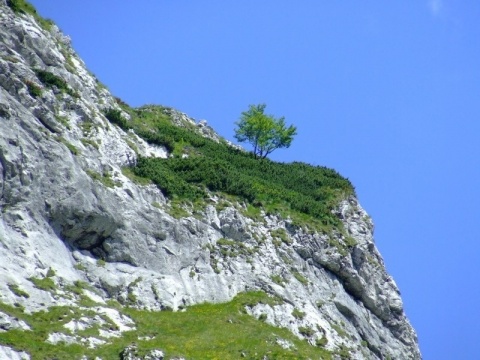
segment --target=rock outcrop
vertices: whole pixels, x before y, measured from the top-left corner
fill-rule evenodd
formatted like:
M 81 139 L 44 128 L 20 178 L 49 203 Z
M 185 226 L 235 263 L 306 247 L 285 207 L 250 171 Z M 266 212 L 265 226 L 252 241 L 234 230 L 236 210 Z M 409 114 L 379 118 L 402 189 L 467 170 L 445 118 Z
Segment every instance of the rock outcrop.
M 246 290 L 262 290 L 283 300 L 279 305 L 258 304 L 247 309 L 248 313 L 276 326 L 287 328 L 297 336 L 334 352 L 343 349 L 345 357 L 353 359 L 420 359 L 416 335 L 404 314 L 399 289 L 387 272 L 373 241 L 373 223 L 353 196 L 338 204 L 337 214 L 348 233 L 324 234 L 296 226 L 288 218 L 262 213 L 262 220 L 253 219 L 246 215 L 245 204 L 213 197 L 210 205 L 177 219 L 170 214 L 171 205 L 156 185 L 137 185 L 123 169 L 135 163 L 138 156 L 168 157 L 168 150 L 147 143 L 132 132 L 126 132 L 105 118 L 104 109 L 119 108 L 114 97 L 87 69 L 70 45 L 70 40 L 53 25 L 43 28 L 32 15 L 13 12 L 5 0 L 0 0 L 0 303 L 21 308 L 30 313 L 56 306 L 79 307 L 78 299 L 66 290 L 82 283 L 82 296 L 96 303 L 97 318 L 77 318 L 65 325 L 65 332 L 49 333 L 46 342 L 80 343 L 88 347 L 100 346 L 116 336 L 135 328 L 135 322 L 105 304 L 109 299 L 147 310 L 180 309 L 203 302 L 223 302 Z M 181 127 L 187 122 L 200 133 L 217 140 L 222 139 L 204 122 L 199 123 L 170 108 L 166 113 Z M 2 308 L 0 312 L 0 332 L 14 328 L 29 332 L 29 325 Z M 0 347 L 0 358 L 29 358 L 28 353 L 7 344 Z M 95 326 L 102 330 L 98 336 L 80 335 L 76 333 Z M 124 358 L 137 358 L 132 349 L 125 349 Z M 164 358 L 159 348 L 146 358 Z M 45 81 L 45 74 L 63 82 Z

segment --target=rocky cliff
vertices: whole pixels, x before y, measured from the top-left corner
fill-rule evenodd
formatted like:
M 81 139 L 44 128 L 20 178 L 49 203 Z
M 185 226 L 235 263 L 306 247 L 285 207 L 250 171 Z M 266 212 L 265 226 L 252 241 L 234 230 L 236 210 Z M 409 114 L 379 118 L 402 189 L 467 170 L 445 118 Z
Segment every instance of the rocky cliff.
M 164 333 L 161 326 L 170 316 L 206 313 L 213 324 L 222 304 L 240 303 L 240 311 L 223 320 L 226 326 L 249 324 L 252 332 L 266 332 L 266 350 L 238 342 L 238 351 L 230 358 L 420 359 L 416 335 L 405 316 L 398 287 L 386 271 L 381 257 L 373 242 L 373 223 L 352 194 L 338 201 L 333 214 L 341 223 L 341 230 L 325 232 L 294 224 L 291 218 L 260 208 L 254 217 L 248 210 L 250 205 L 240 199 L 212 192 L 208 201 L 198 206 L 173 203 L 155 184 L 140 181 L 130 170 L 140 157 L 171 157 L 170 149 L 146 141 L 133 129 L 128 130 L 108 120 L 104 111 L 115 109 L 128 122 L 129 113 L 89 71 L 71 47 L 69 39 L 53 24 L 40 18 L 25 1 L 0 1 L 0 359 L 57 358 L 110 359 L 214 358 L 200 351 L 201 346 L 214 346 L 215 338 L 196 343 L 197 353 L 188 345 L 202 335 L 193 335 L 175 348 L 167 340 L 167 332 L 176 326 L 179 334 L 188 333 L 175 318 Z M 176 110 L 159 107 L 145 107 L 145 111 L 160 111 L 174 124 L 218 142 L 224 141 L 204 123 L 198 123 Z M 146 323 L 157 316 L 159 320 L 148 329 Z

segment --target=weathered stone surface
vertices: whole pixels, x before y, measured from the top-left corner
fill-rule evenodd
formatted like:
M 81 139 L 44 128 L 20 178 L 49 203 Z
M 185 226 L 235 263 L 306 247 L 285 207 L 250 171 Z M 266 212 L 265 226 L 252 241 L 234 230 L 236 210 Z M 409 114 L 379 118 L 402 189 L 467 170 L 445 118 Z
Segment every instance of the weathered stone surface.
M 56 285 L 84 281 L 100 293 L 88 296 L 99 304 L 110 298 L 142 308 L 156 310 L 167 308 L 176 309 L 197 303 L 228 301 L 241 291 L 261 289 L 282 299 L 283 305 L 258 305 L 247 310 L 255 317 L 264 316 L 268 323 L 287 328 L 312 343 L 325 339 L 325 347 L 334 350 L 343 345 L 349 348 L 351 359 L 420 359 L 416 335 L 405 316 L 398 288 L 386 271 L 381 257 L 373 242 L 373 223 L 353 196 L 339 204 L 337 212 L 348 234 L 320 235 L 294 227 L 287 219 L 265 214 L 261 223 L 242 215 L 242 204 L 234 204 L 218 211 L 214 205 L 206 206 L 202 213 L 176 220 L 168 214 L 168 202 L 155 186 L 139 186 L 122 174 L 122 167 L 134 164 L 138 155 L 131 148 L 132 142 L 142 156 L 169 156 L 164 149 L 149 145 L 134 134 L 126 133 L 106 120 L 102 114 L 103 108 L 118 107 L 113 97 L 89 72 L 70 46 L 70 42 L 55 26 L 48 32 L 36 24 L 31 16 L 15 14 L 0 0 L 0 301 L 9 304 L 17 303 L 32 312 L 54 305 L 77 306 L 69 297 L 35 288 L 28 277 L 44 278 L 51 267 Z M 102 325 L 100 319 L 74 320 L 66 325 L 73 335 L 50 333 L 49 342 L 78 342 L 95 347 L 106 340 L 78 337 L 74 333 L 93 324 Z M 118 332 L 103 329 L 100 335 L 105 339 L 116 336 L 135 327 L 132 320 L 99 305 L 95 312 L 109 317 L 116 325 Z M 221 142 L 220 137 L 204 122 L 197 123 L 184 114 L 172 109 L 166 109 L 176 123 Z M 63 78 L 78 97 L 42 85 L 33 69 L 47 70 Z M 223 238 L 228 239 L 235 250 L 230 257 L 222 254 L 216 242 Z M 92 173 L 109 175 L 118 184 L 110 188 L 92 177 Z M 22 359 L 21 354 L 0 346 L 0 358 Z M 42 88 L 41 96 L 33 97 L 26 86 L 30 80 Z M 30 296 L 20 297 L 9 289 L 8 284 L 16 284 Z M 271 232 L 284 229 L 288 241 L 279 242 Z M 9 327 L 15 324 L 11 318 L 0 318 L 0 326 Z M 137 359 L 132 347 L 123 357 Z M 159 350 L 148 359 L 160 359 L 163 353 Z M 312 335 L 302 335 L 302 328 L 312 329 Z M 292 315 L 295 309 L 304 313 L 304 317 Z M 85 139 L 95 142 L 98 146 L 91 146 Z M 290 344 L 278 339 L 285 347 Z
M 30 360 L 30 355 L 24 352 L 18 352 L 9 347 L 0 345 L 0 360 Z
M 137 345 L 135 344 L 131 344 L 122 351 L 120 355 L 120 359 L 125 360 L 162 360 L 164 359 L 164 355 L 163 351 L 159 350 L 152 350 L 143 356 L 139 356 L 138 353 Z M 180 360 L 182 359 L 177 359 Z
M 31 330 L 29 326 L 23 321 L 10 316 L 7 314 L 0 312 L 0 332 L 6 331 L 14 329 L 24 330 Z

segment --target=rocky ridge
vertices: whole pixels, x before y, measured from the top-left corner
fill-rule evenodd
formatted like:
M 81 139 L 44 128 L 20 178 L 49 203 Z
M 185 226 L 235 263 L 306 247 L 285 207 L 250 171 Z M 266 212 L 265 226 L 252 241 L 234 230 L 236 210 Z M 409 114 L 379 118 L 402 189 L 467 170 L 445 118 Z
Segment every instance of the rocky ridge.
M 15 329 L 30 331 L 28 321 L 21 320 L 18 310 L 28 314 L 63 306 L 73 309 L 63 327 L 49 333 L 45 341 L 51 344 L 81 344 L 87 348 L 98 348 L 136 329 L 135 321 L 108 302 L 113 299 L 126 306 L 155 311 L 184 309 L 203 302 L 226 302 L 245 291 L 262 290 L 282 300 L 277 305 L 258 303 L 247 307 L 246 312 L 270 324 L 289 329 L 293 334 L 329 351 L 333 358 L 366 359 L 420 359 L 416 335 L 405 316 L 399 290 L 385 269 L 383 261 L 373 242 L 373 223 L 353 195 L 341 202 L 336 211 L 347 233 L 323 234 L 296 226 L 290 219 L 263 212 L 260 218 L 248 216 L 246 204 L 212 195 L 211 203 L 201 209 L 184 209 L 188 213 L 178 218 L 172 215 L 172 205 L 155 185 L 138 185 L 125 170 L 140 156 L 168 157 L 168 150 L 147 143 L 133 132 L 126 132 L 104 118 L 104 109 L 121 109 L 113 96 L 89 71 L 71 47 L 70 40 L 54 25 L 43 27 L 31 14 L 14 13 L 5 0 L 0 0 L 0 304 L 0 334 Z M 191 129 L 220 142 L 221 138 L 203 121 L 199 123 L 174 109 L 164 109 L 178 127 L 188 123 Z M 0 344 L 0 359 L 25 359 L 31 356 L 20 346 Z M 124 358 L 164 358 L 163 348 L 139 357 L 126 348 Z M 288 340 L 277 339 L 286 350 L 293 346 Z M 44 80 L 48 76 L 65 82 Z M 86 329 L 98 329 L 91 335 Z

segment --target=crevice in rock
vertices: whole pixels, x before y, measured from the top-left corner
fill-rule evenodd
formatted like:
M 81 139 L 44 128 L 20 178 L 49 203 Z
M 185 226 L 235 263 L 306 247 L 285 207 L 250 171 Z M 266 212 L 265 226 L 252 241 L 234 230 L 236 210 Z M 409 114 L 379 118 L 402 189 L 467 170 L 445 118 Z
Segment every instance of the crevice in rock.
M 343 316 L 353 323 L 355 322 L 355 318 L 354 314 L 349 307 L 337 301 L 334 301 L 334 303 L 336 307 Z
M 3 155 L 3 154 L 0 148 L 0 168 L 1 172 L 0 187 L 0 204 L 2 204 L 4 199 L 4 191 L 5 185 L 6 171 L 5 167 L 3 163 L 4 162 Z
M 306 261 L 311 259 L 315 267 L 322 268 L 332 273 L 335 277 L 339 279 L 345 290 L 348 294 L 361 303 L 385 325 L 392 333 L 396 337 L 401 340 L 403 334 L 402 330 L 397 328 L 393 325 L 401 314 L 397 314 L 390 312 L 388 317 L 381 312 L 381 311 L 371 299 L 367 297 L 360 282 L 360 276 L 354 273 L 344 266 L 339 266 L 335 267 L 328 263 L 320 263 L 312 258 L 308 257 L 309 253 L 308 251 L 296 251 Z M 338 311 L 343 314 L 342 310 L 346 310 L 342 308 L 343 309 Z
M 97 258 L 106 259 L 108 255 L 104 248 L 104 244 L 121 226 L 110 216 L 104 212 L 92 212 L 86 213 L 78 209 L 66 208 L 62 207 L 49 211 L 49 222 L 54 231 L 60 239 L 66 243 L 70 248 L 78 250 L 87 250 Z M 49 203 L 48 208 L 52 207 Z

